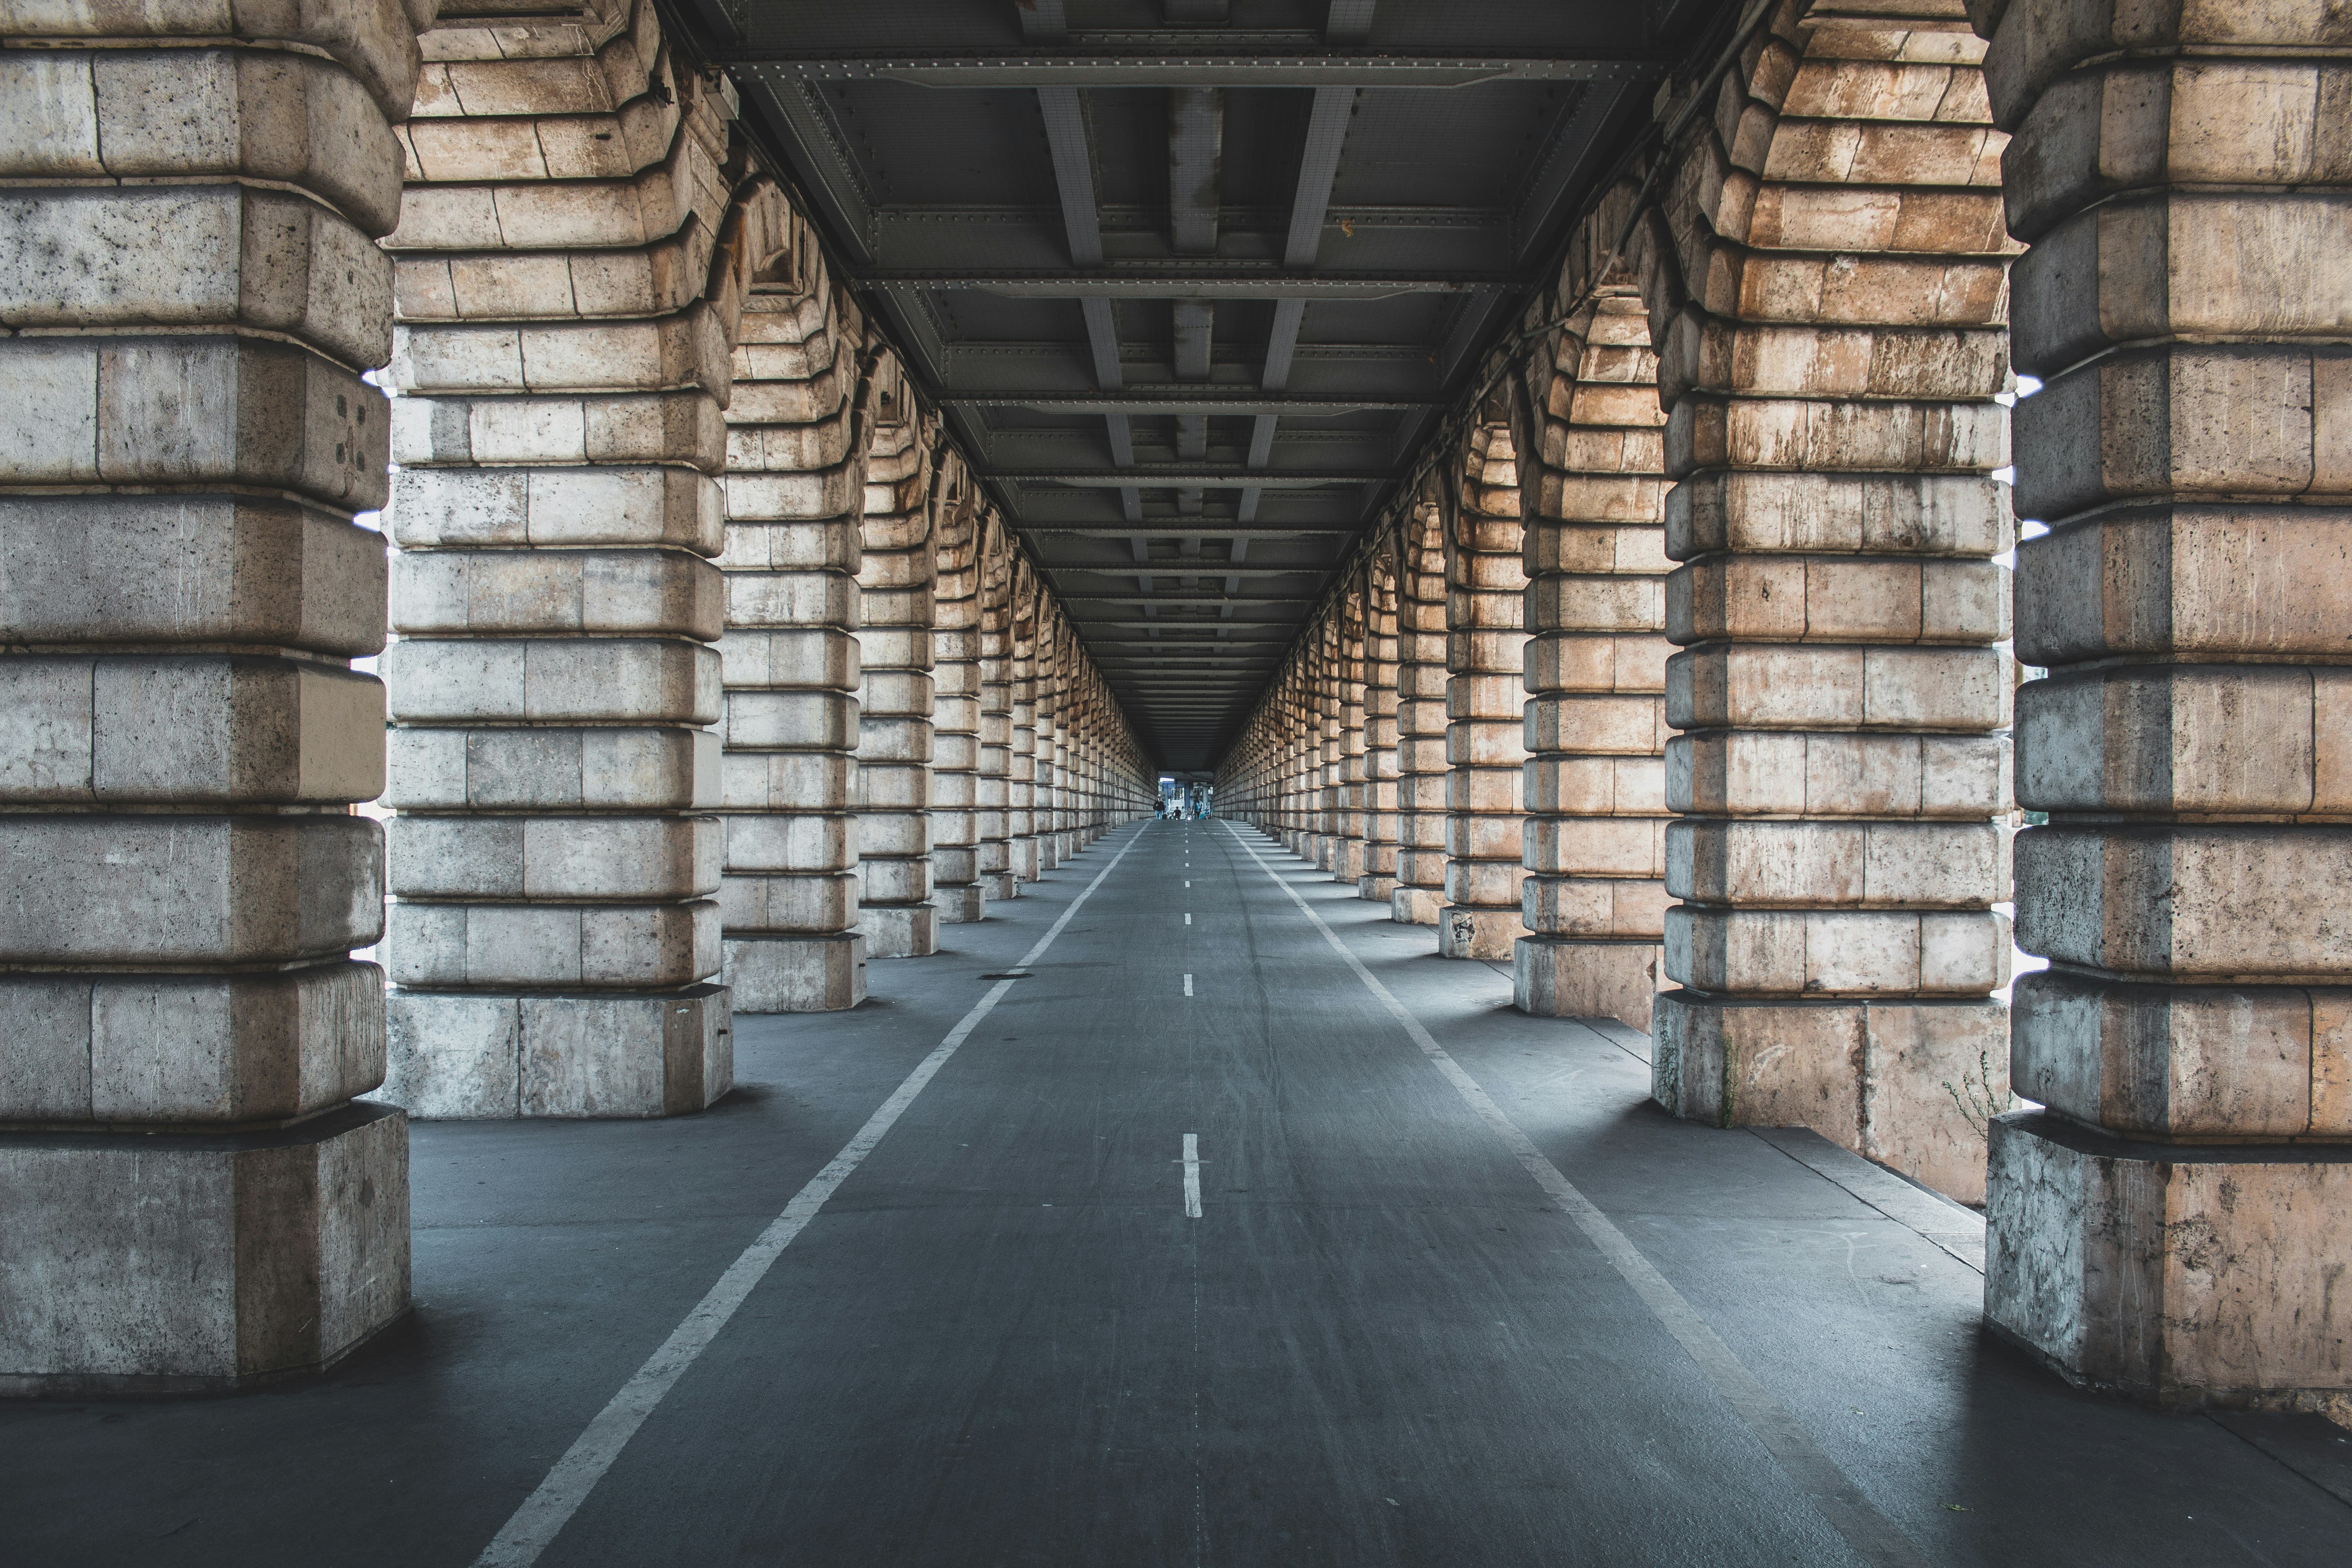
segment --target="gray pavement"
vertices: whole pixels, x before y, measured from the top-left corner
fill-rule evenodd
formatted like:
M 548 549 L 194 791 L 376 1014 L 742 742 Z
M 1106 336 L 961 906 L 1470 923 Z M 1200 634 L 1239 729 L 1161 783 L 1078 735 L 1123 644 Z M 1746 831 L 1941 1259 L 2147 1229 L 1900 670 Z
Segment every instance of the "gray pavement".
M 1252 830 L 1213 821 L 1121 828 L 929 958 L 874 964 L 871 1002 L 852 1015 L 738 1018 L 738 1091 L 705 1116 L 664 1122 L 420 1124 L 415 1128 L 415 1313 L 320 1382 L 243 1397 L 152 1404 L 0 1405 L 0 1563 L 470 1564 L 646 1357 L 995 984 L 1003 994 L 709 1340 L 538 1559 L 546 1564 L 1159 1564 L 2343 1563 L 2352 1557 L 2352 1436 L 2314 1417 L 2165 1415 L 2071 1392 L 1979 1331 L 1975 1218 L 1805 1134 L 1710 1131 L 1670 1121 L 1650 1106 L 1639 1035 L 1520 1016 L 1494 968 L 1436 959 L 1429 930 L 1403 927 Z M 1277 884 L 1287 883 L 1601 1220 L 1580 1224 Z M 1128 850 L 1022 980 L 993 981 L 1027 952 L 1122 848 Z M 1184 1135 L 1196 1139 L 1200 1218 L 1187 1217 Z M 1693 1353 L 1690 1323 L 1724 1358 Z

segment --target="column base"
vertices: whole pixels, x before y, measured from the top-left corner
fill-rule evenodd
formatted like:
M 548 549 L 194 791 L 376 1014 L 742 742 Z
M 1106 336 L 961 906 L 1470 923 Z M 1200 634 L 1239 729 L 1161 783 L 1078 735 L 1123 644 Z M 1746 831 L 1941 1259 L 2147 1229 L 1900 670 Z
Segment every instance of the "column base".
M 1658 942 L 1595 942 L 1538 934 L 1519 938 L 1513 951 L 1515 1006 L 1529 1016 L 1553 1017 L 1611 1017 L 1647 1033 L 1663 975 L 1663 947 Z
M 1396 878 L 1391 874 L 1380 874 L 1367 873 L 1357 879 L 1358 897 L 1369 901 L 1389 902 L 1396 889 Z
M 1654 1015 L 1654 1100 L 1675 1116 L 1718 1125 L 1802 1126 L 1969 1205 L 1985 1201 L 1984 1110 L 2009 1105 L 2007 1009 L 1992 1001 L 1742 999 L 1675 989 L 1657 995 Z
M 410 1264 L 407 1117 L 392 1105 L 353 1104 L 277 1131 L 234 1134 L 0 1133 L 0 1396 L 78 1398 L 113 1394 L 177 1394 L 235 1391 L 323 1371 L 409 1310 Z
M 1334 856 L 1333 875 L 1335 879 L 1350 883 L 1357 883 L 1365 873 L 1365 847 L 1361 840 L 1340 840 Z
M 738 935 L 726 938 L 724 981 L 733 990 L 735 1010 L 748 1014 L 789 1013 L 851 1010 L 866 998 L 866 938 L 853 931 L 815 935 Z
M 705 984 L 658 993 L 446 993 L 395 988 L 387 994 L 387 1074 L 373 1098 L 403 1107 L 418 1119 L 625 1118 L 685 1114 L 702 1110 L 732 1088 L 731 1001 L 728 985 Z
M 967 885 L 935 887 L 932 901 L 938 912 L 937 919 L 942 923 L 970 923 L 985 918 L 985 893 L 977 882 Z
M 987 898 L 992 900 L 1010 900 L 1019 896 L 1020 880 L 1012 871 L 1003 871 L 983 879 L 982 885 Z
M 2343 1354 L 2352 1311 L 2339 1283 L 2346 1258 L 2352 1258 L 2352 1145 L 2184 1145 L 2126 1142 L 2039 1110 L 2000 1116 L 1991 1123 L 1985 1315 L 1993 1330 L 2074 1384 L 2173 1407 L 2222 1406 L 2315 1412 L 2352 1422 L 2352 1363 Z
M 1516 941 L 1528 933 L 1517 904 L 1501 908 L 1444 904 L 1437 918 L 1441 957 L 1490 961 L 1510 961 Z
M 1403 885 L 1393 888 L 1391 899 L 1391 917 L 1393 922 L 1435 926 L 1444 900 L 1441 889 Z
M 1013 843 L 1010 869 L 1013 875 L 1024 881 L 1035 881 L 1040 874 L 1040 858 L 1034 839 L 1023 839 Z
M 938 910 L 927 902 L 919 905 L 870 905 L 861 906 L 859 930 L 866 939 L 866 957 L 875 959 L 928 956 L 938 952 Z

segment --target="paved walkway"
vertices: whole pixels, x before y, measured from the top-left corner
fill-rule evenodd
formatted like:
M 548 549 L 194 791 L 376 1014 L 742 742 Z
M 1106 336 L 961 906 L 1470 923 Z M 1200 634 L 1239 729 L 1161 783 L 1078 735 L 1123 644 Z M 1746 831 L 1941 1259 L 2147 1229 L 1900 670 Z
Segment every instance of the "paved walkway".
M 871 1003 L 850 1016 L 740 1018 L 737 1095 L 706 1117 L 656 1123 L 419 1125 L 415 1131 L 415 1315 L 318 1385 L 241 1398 L 151 1405 L 0 1405 L 0 1561 L 11 1564 L 464 1565 L 480 1559 L 554 1565 L 1391 1565 L 1894 1563 L 2336 1564 L 2352 1552 L 2352 1436 L 2313 1418 L 2165 1416 L 2068 1393 L 1977 1330 L 1982 1228 L 1974 1217 L 1806 1134 L 1726 1132 L 1675 1123 L 1650 1108 L 1639 1034 L 1520 1016 L 1494 968 L 1433 958 L 1432 944 L 1247 827 L 1169 821 L 1118 830 L 932 959 L 875 963 Z

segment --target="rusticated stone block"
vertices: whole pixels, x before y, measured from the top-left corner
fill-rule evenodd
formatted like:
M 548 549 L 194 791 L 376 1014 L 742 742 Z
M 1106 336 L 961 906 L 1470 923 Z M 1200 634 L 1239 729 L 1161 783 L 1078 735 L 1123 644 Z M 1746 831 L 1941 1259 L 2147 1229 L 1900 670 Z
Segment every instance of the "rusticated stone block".
M 1518 939 L 1513 949 L 1514 1005 L 1520 1011 L 1540 1017 L 1611 1017 L 1646 1033 L 1650 1029 L 1655 995 L 1662 986 L 1661 951 L 1655 942 L 1581 941 L 1560 935 L 1538 933 Z
M 182 1132 L 121 1137 L 95 1134 L 0 1132 L 0 1394 L 71 1397 L 225 1392 L 330 1367 L 406 1310 L 410 1282 L 406 1118 L 393 1107 L 352 1105 L 277 1131 L 202 1135 Z
M 730 936 L 726 942 L 726 982 L 735 994 L 737 1010 L 746 1013 L 840 1011 L 858 1006 L 866 997 L 866 937 L 857 931 L 834 931 L 810 936 L 775 937 L 751 934 Z
M 2019 1112 L 1992 1122 L 1985 1316 L 1994 1330 L 2074 1383 L 2174 1406 L 2232 1405 L 2341 1413 L 2352 1399 L 2352 1371 L 2345 1348 L 2352 1334 L 2338 1279 L 2352 1244 L 2352 1148 L 2344 1144 L 2205 1146 L 2116 1139 L 2046 1113 Z
M 702 1110 L 732 1088 L 733 1057 L 730 991 L 722 984 L 693 984 L 677 989 L 637 994 L 510 994 L 427 992 L 396 988 L 388 994 L 389 1068 L 379 1099 L 403 1105 L 417 1116 L 445 1119 L 646 1117 Z
M 1674 1114 L 1718 1125 L 1801 1125 L 1967 1203 L 1983 1200 L 1985 1144 L 1964 1103 L 1969 1093 L 1991 1105 L 2007 1104 L 2006 1012 L 1995 1002 L 1883 1001 L 1827 1004 L 1668 991 L 1658 995 L 1654 1019 L 1654 1098 Z

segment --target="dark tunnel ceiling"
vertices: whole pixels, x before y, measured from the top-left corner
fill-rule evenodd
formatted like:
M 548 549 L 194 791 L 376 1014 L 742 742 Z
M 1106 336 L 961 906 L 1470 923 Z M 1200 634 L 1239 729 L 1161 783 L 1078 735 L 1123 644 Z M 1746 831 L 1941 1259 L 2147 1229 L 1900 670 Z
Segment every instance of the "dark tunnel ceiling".
M 886 324 L 1054 585 L 1144 743 L 1165 769 L 1213 765 L 1315 605 L 1353 536 L 1372 520 L 1477 363 L 1540 284 L 1581 204 L 1645 124 L 1661 79 L 1719 30 L 1730 0 L 681 0 L 704 57 L 730 66 L 752 133 L 782 154 L 849 281 Z

